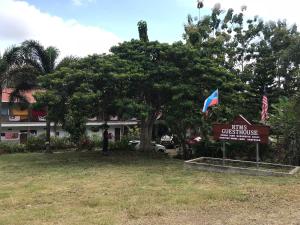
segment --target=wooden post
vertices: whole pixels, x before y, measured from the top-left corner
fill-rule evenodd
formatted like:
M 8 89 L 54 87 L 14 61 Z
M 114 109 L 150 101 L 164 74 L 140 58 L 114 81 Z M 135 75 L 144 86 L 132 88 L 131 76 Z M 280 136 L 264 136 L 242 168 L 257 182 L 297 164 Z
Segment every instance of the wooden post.
M 257 141 L 256 146 L 256 161 L 257 169 L 259 167 L 259 163 L 258 165 L 259 161 L 259 144 Z
M 223 142 L 222 145 L 223 159 L 223 167 L 225 165 L 226 151 L 225 142 Z

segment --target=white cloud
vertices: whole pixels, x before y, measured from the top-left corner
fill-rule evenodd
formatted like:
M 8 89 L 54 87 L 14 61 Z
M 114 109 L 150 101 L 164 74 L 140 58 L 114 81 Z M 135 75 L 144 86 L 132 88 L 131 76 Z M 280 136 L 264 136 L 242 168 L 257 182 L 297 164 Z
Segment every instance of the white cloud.
M 71 0 L 74 5 L 79 6 L 83 5 L 86 1 L 86 3 L 91 3 L 96 1 L 94 0 Z
M 299 13 L 300 1 L 296 0 L 275 1 L 273 0 L 250 0 L 252 1 L 246 0 L 203 0 L 204 4 L 204 9 L 211 8 L 217 3 L 221 3 L 222 8 L 225 9 L 232 8 L 239 11 L 242 5 L 247 5 L 247 10 L 246 15 L 253 16 L 257 15 L 265 20 L 270 20 L 287 19 L 289 24 L 296 23 L 300 26 L 300 15 Z M 196 0 L 192 1 L 188 0 L 176 0 L 177 4 L 186 7 L 196 7 Z
M 4 0 L 0 0 L 0 51 L 3 52 L 5 48 L 6 48 L 13 44 L 17 44 L 25 40 L 32 39 L 40 41 L 45 46 L 56 46 L 61 52 L 61 56 L 73 55 L 80 56 L 85 56 L 89 54 L 108 52 L 110 47 L 121 41 L 122 40 L 112 33 L 95 26 L 86 26 L 81 24 L 75 20 L 65 20 L 59 17 L 42 12 L 34 6 L 24 1 Z

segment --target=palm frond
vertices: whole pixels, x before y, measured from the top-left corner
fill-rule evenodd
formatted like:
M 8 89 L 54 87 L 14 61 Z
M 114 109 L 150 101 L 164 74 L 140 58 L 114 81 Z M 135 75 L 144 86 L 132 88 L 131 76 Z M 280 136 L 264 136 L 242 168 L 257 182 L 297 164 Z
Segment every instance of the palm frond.
M 18 86 L 23 88 L 21 89 L 23 90 L 29 90 L 36 87 L 37 85 L 37 71 L 31 66 L 23 65 L 25 66 L 21 66 L 11 67 L 6 73 L 7 81 L 6 86 L 8 87 L 12 87 L 14 88 Z
M 12 65 L 22 65 L 23 63 L 23 58 L 21 54 L 21 48 L 16 46 L 12 46 L 8 48 L 7 48 L 4 53 L 3 56 L 3 61 L 4 59 L 8 67 Z
M 30 103 L 29 102 L 29 101 L 24 94 L 24 91 L 17 88 L 15 88 L 11 93 L 9 99 L 9 105 L 13 106 L 13 103 L 18 102 L 21 106 L 21 108 L 27 108 Z
M 47 62 L 47 58 L 44 47 L 37 41 L 33 40 L 27 40 L 22 43 L 22 51 L 23 53 L 27 64 L 29 64 L 33 62 L 35 62 L 35 63 L 31 65 L 36 68 L 39 72 L 44 74 L 46 72 L 44 66 Z
M 28 40 L 22 43 L 22 50 L 27 64 L 29 64 L 36 68 L 41 74 L 45 74 L 53 72 L 55 68 L 56 62 L 58 58 L 59 54 L 59 50 L 56 48 L 51 46 L 46 49 L 37 41 L 33 40 Z

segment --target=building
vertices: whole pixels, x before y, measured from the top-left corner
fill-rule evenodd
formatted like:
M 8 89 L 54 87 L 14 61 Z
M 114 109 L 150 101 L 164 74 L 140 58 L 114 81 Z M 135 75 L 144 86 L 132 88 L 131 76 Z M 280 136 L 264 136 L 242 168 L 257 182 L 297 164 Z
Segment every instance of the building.
M 22 143 L 26 142 L 28 136 L 36 136 L 44 134 L 46 131 L 46 122 L 45 117 L 47 112 L 43 110 L 35 110 L 30 108 L 22 108 L 18 101 L 9 104 L 10 95 L 14 89 L 7 88 L 2 90 L 1 125 L 1 141 Z M 126 134 L 129 128 L 138 124 L 137 120 L 134 119 L 125 121 L 121 120 L 117 117 L 110 117 L 110 121 L 106 122 L 109 126 L 108 132 L 111 133 L 112 141 L 116 141 L 120 140 L 122 136 Z M 100 127 L 105 123 L 100 119 L 92 118 L 88 120 L 87 125 L 87 136 L 99 136 L 101 139 L 103 131 Z M 55 136 L 62 137 L 68 136 L 68 133 L 62 129 L 62 127 L 59 123 L 55 128 L 53 123 L 51 123 L 51 136 Z M 36 102 L 32 95 L 39 90 L 33 90 L 22 93 L 23 95 L 31 105 Z

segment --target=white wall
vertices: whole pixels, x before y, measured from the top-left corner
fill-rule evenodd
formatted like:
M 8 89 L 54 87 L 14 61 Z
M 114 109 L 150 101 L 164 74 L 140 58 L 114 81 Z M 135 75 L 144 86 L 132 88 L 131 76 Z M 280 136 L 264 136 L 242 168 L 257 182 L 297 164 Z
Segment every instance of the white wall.
M 111 141 L 115 141 L 115 128 L 120 128 L 121 130 L 120 138 L 121 137 L 122 139 L 123 131 L 123 126 L 118 125 L 114 126 L 110 126 L 107 132 L 112 134 L 112 139 L 109 140 Z M 99 131 L 95 132 L 94 133 L 91 129 L 91 127 L 87 127 L 87 134 L 89 137 L 96 136 L 101 139 L 102 139 L 104 129 L 99 129 Z M 20 134 L 21 129 L 22 130 L 26 130 L 29 128 L 25 127 L 15 127 L 10 129 L 6 128 L 2 128 L 2 133 L 9 132 L 15 132 Z M 31 127 L 28 129 L 32 130 L 36 130 L 37 132 L 37 136 L 41 135 L 46 133 L 46 129 L 43 127 Z M 56 131 L 59 132 L 59 137 L 64 137 L 69 136 L 68 132 L 65 131 L 59 127 L 58 127 Z M 12 141 L 19 142 L 19 137 L 18 139 L 10 140 L 6 140 L 5 137 L 1 137 L 1 140 L 6 141 Z M 55 136 L 54 129 L 53 131 L 53 126 L 51 129 L 51 136 Z

